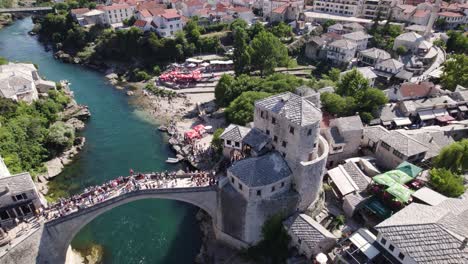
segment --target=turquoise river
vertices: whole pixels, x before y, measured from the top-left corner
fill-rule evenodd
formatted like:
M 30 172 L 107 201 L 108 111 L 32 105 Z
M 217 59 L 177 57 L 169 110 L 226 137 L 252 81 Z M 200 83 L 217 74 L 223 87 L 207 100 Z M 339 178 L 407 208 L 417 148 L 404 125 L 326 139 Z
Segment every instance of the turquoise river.
M 170 152 L 162 134 L 156 131 L 154 123 L 136 105 L 132 104 L 124 93 L 107 84 L 102 74 L 76 65 L 64 64 L 54 59 L 51 52 L 46 52 L 41 44 L 27 33 L 33 26 L 31 19 L 27 17 L 0 31 L 0 56 L 5 57 L 11 61 L 30 62 L 38 64 L 40 74 L 51 80 L 57 81 L 65 79 L 72 83 L 71 87 L 78 102 L 89 106 L 92 115 L 83 134 L 87 139 L 86 146 L 76 161 L 66 168 L 53 182 L 54 187 L 73 194 L 88 186 L 98 184 L 121 175 L 128 175 L 130 167 L 137 171 L 157 171 L 175 169 L 164 162 Z M 98 217 L 80 231 L 72 243 L 73 248 L 85 249 L 93 245 L 102 245 L 104 249 L 104 263 L 192 263 L 201 246 L 201 233 L 195 217 L 198 208 L 180 202 L 154 199 L 137 201 L 114 209 Z

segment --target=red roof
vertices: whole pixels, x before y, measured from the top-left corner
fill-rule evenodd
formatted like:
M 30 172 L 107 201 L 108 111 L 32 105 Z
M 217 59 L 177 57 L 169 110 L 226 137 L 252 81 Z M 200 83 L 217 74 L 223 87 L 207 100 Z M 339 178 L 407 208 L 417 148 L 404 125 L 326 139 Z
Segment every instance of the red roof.
M 162 17 L 163 17 L 167 19 L 175 18 L 179 18 L 180 16 L 177 11 L 176 9 L 166 9 L 164 13 L 163 12 Z
M 198 0 L 190 0 L 185 2 L 187 6 L 202 6 L 205 4 L 202 1 Z
M 142 28 L 146 26 L 147 22 L 144 20 L 136 20 L 134 24 L 133 25 L 133 26 Z
M 86 8 L 79 8 L 77 9 L 73 9 L 72 8 L 71 13 L 76 15 L 77 14 L 82 14 L 86 13 L 90 11 L 90 9 Z
M 463 17 L 463 15 L 459 13 L 446 11 L 447 12 L 441 12 L 440 11 L 439 16 L 450 17 Z
M 104 6 L 100 9 L 105 10 L 113 10 L 126 9 L 130 8 L 130 5 L 126 4 L 113 4 L 109 6 Z
M 248 12 L 252 10 L 246 7 L 238 6 L 239 7 L 235 7 L 231 8 L 232 11 L 240 13 L 244 12 Z
M 286 9 L 287 11 L 288 6 L 287 5 L 283 5 L 277 8 L 272 11 L 274 13 L 282 14 L 285 13 Z
M 137 7 L 138 10 L 147 9 L 158 8 L 162 9 L 166 8 L 166 5 L 160 3 L 156 1 L 144 1 L 142 2 L 138 2 Z
M 416 11 L 413 16 L 416 17 L 421 18 L 425 17 L 430 14 L 430 11 L 428 10 L 416 10 Z
M 403 83 L 400 87 L 400 92 L 403 97 L 421 97 L 428 96 L 434 94 L 435 94 L 439 91 L 435 88 L 435 85 L 431 82 L 421 82 L 420 84 L 414 83 Z
M 160 15 L 164 14 L 165 10 L 166 9 L 160 8 L 151 8 L 153 9 L 148 9 L 149 13 L 154 16 Z
M 152 17 L 151 13 L 146 9 L 142 9 L 144 10 L 140 10 L 139 12 L 142 17 Z

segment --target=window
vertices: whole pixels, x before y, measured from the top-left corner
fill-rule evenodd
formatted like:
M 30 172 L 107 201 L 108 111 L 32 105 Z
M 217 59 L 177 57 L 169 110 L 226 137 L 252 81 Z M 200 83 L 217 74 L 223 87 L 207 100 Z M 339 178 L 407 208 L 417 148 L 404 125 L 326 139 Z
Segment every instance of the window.
M 294 135 L 294 127 L 290 127 L 289 132 Z
M 395 248 L 391 243 L 389 246 L 389 250 L 393 252 Z
M 261 118 L 264 118 L 264 112 L 262 110 L 260 113 Z
M 22 200 L 27 199 L 27 197 L 25 193 L 21 194 L 20 194 L 12 196 L 12 200 L 14 201 L 18 201 Z
M 235 181 L 235 180 L 232 176 L 231 178 L 231 182 L 234 183 Z
M 240 143 L 239 142 L 235 142 L 235 147 L 240 147 Z
M 271 188 L 271 192 L 274 192 L 275 190 L 275 186 L 272 186 Z
M 380 240 L 383 245 L 386 245 L 387 240 L 386 239 L 382 237 L 381 240 Z
M 281 182 L 281 187 L 282 189 L 285 185 L 285 183 L 283 182 Z
M 270 132 L 267 128 L 266 133 L 268 135 L 270 135 Z
M 261 196 L 261 190 L 257 190 L 257 196 Z
M 276 144 L 278 141 L 278 140 L 277 136 L 274 136 L 273 140 Z
M 317 143 L 314 143 L 313 147 L 316 148 L 317 147 Z
M 226 140 L 226 144 L 228 145 L 231 145 L 231 140 Z
M 405 258 L 405 255 L 402 253 L 399 253 L 398 257 L 401 261 L 402 260 Z
M 6 220 L 10 218 L 10 217 L 7 211 L 5 210 L 6 211 L 1 211 L 0 214 L 0 219 L 2 220 Z
M 393 153 L 394 155 L 401 159 L 405 158 L 404 157 L 404 155 L 398 151 L 396 150 L 394 150 Z
M 390 146 L 386 143 L 385 142 L 381 142 L 381 146 L 387 150 L 390 150 Z
M 302 242 L 300 238 L 298 238 L 298 244 L 302 244 L 300 243 Z
M 276 124 L 276 120 L 273 116 L 272 119 L 272 124 Z
M 238 186 L 241 191 L 243 188 L 242 184 L 239 183 Z
M 282 141 L 282 145 L 285 149 L 287 146 L 287 142 L 286 141 Z
M 286 153 L 284 152 L 282 152 L 283 159 L 284 158 L 286 157 Z
M 312 133 L 312 129 L 309 129 L 307 133 L 307 134 L 309 137 Z

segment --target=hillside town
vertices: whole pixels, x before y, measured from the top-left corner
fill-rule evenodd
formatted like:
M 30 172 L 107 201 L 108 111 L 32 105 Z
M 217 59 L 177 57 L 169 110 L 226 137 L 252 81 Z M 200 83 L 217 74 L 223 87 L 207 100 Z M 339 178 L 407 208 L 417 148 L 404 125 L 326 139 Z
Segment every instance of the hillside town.
M 50 158 L 57 160 L 63 170 L 85 143 L 74 136 L 85 127 L 79 114 L 75 113 L 67 100 L 58 98 L 64 87 L 69 93 L 67 80 L 57 84 L 40 76 L 36 65 L 29 63 L 0 62 L 0 115 L 10 131 L 0 133 L 0 262 L 15 263 L 19 250 L 37 230 L 54 226 L 120 201 L 156 193 L 163 198 L 191 202 L 176 196 L 205 191 L 214 193 L 214 214 L 206 204 L 198 206 L 210 219 L 201 251 L 196 259 L 200 263 L 274 263 L 377 263 L 468 263 L 468 32 L 468 2 L 461 0 L 235 0 L 230 1 L 192 0 L 134 0 L 76 1 L 54 0 L 51 13 L 35 18 L 35 27 L 30 31 L 62 62 L 85 65 L 104 72 L 107 82 L 121 89 L 157 122 L 156 134 L 166 133 L 171 151 L 165 162 L 175 170 L 160 172 L 135 172 L 129 168 L 130 176 L 116 176 L 98 184 L 87 182 L 84 190 L 76 190 L 68 197 L 50 197 L 47 185 L 60 172 L 50 173 Z M 41 158 L 13 154 L 14 137 L 15 127 L 7 121 L 29 111 L 37 111 L 48 132 L 34 134 L 34 124 L 29 125 L 26 134 L 41 138 L 36 147 L 44 148 Z M 38 248 L 37 263 L 61 260 L 61 253 L 49 254 L 49 248 Z M 60 106 L 43 106 L 41 102 L 51 100 Z M 57 136 L 52 140 L 53 126 L 61 126 Z M 71 149 L 73 153 L 65 157 L 59 153 Z M 230 253 L 217 253 L 218 247 Z M 36 165 L 25 166 L 31 159 Z

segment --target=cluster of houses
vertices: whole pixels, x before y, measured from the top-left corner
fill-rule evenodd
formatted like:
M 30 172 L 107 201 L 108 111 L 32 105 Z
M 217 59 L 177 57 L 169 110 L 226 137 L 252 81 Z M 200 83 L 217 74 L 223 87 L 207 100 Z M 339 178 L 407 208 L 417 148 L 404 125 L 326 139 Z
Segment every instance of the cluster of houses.
M 33 64 L 19 63 L 9 63 L 5 65 L 0 65 L 0 97 L 14 100 L 15 101 L 23 101 L 29 103 L 31 103 L 39 98 L 39 93 L 46 93 L 51 89 L 56 89 L 56 85 L 55 82 L 44 80 L 40 77 L 36 68 Z
M 327 32 L 319 36 L 314 36 L 310 37 L 306 44 L 305 55 L 308 59 L 325 61 L 338 67 L 350 68 L 355 66 L 373 84 L 376 78 L 381 82 L 385 84 L 404 82 L 408 81 L 415 82 L 440 77 L 440 68 L 446 57 L 445 51 L 433 45 L 431 41 L 410 29 L 406 28 L 406 31 L 394 39 L 392 50 L 388 51 L 374 47 L 367 47 L 372 36 L 366 33 L 366 28 L 360 24 L 355 22 L 350 23 L 338 23 L 328 27 Z
M 466 262 L 468 255 L 466 214 L 468 210 L 468 197 L 449 198 L 430 188 L 428 172 L 432 160 L 444 146 L 468 137 L 468 121 L 464 120 L 408 130 L 379 125 L 365 126 L 358 115 L 348 117 L 334 118 L 321 114 L 319 92 L 307 91 L 307 87 L 301 87 L 294 93 L 283 93 L 255 102 L 254 122 L 247 126 L 229 125 L 220 137 L 223 141 L 223 155 L 232 162 L 227 171 L 227 184 L 229 189 L 239 193 L 240 204 L 247 203 L 247 207 L 259 209 L 258 204 L 285 198 L 293 189 L 301 197 L 296 209 L 283 223 L 291 238 L 291 245 L 299 255 L 323 263 L 333 260 L 337 263 L 423 263 L 454 260 L 458 263 Z M 435 95 L 441 90 L 430 83 L 401 85 L 398 96 L 405 99 L 414 98 L 421 89 Z M 465 107 L 467 90 L 459 86 L 456 92 L 446 95 L 463 101 Z M 337 232 L 336 218 L 343 214 L 352 224 Z M 244 222 L 254 221 L 249 217 L 259 218 L 258 214 L 247 211 Z M 318 202 L 324 190 L 326 204 L 321 211 Z M 330 187 L 322 189 L 322 184 Z

